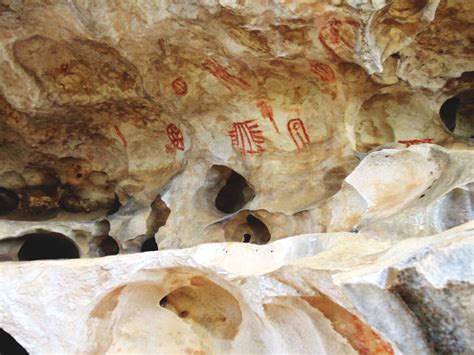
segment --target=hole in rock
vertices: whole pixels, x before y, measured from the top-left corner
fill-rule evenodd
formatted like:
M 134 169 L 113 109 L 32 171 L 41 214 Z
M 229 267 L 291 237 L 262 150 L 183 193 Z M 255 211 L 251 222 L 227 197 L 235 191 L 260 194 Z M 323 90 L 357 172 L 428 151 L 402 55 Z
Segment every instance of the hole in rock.
M 440 109 L 439 114 L 446 128 L 451 132 L 461 137 L 474 138 L 474 90 L 469 90 L 450 98 L 443 103 Z
M 118 196 L 115 193 L 115 197 L 112 206 L 111 204 L 111 208 L 107 211 L 106 215 L 109 216 L 114 214 L 119 211 L 121 207 L 122 207 Z
M 167 305 L 168 301 L 167 296 L 166 296 L 162 298 L 159 303 L 161 307 L 165 307 Z
M 3 188 L 0 187 L 0 215 L 4 215 L 8 214 L 13 211 L 18 207 L 20 199 L 19 198 L 17 194 L 13 191 Z
M 219 171 L 223 180 L 225 180 L 225 183 L 218 193 L 215 199 L 215 205 L 218 210 L 225 213 L 233 213 L 239 210 L 255 197 L 255 191 L 249 186 L 245 178 L 233 170 L 224 166 L 217 166 L 217 165 L 212 168 Z
M 100 254 L 103 256 L 111 255 L 115 255 L 119 253 L 119 246 L 115 239 L 109 236 L 107 236 L 99 245 Z
M 158 246 L 154 237 L 152 237 L 148 239 L 142 244 L 141 251 L 142 252 L 154 251 L 158 250 Z
M 56 233 L 35 233 L 25 236 L 25 241 L 20 249 L 18 253 L 18 259 L 21 261 L 50 259 L 58 259 L 79 258 L 79 251 L 74 242 L 62 234 Z
M 160 195 L 157 195 L 153 202 L 151 204 L 151 211 L 147 219 L 147 236 L 154 236 L 158 232 L 159 228 L 165 225 L 168 217 L 171 212 L 171 210 L 167 207 L 166 203 L 162 200 Z
M 173 312 L 179 317 L 185 321 L 190 321 L 201 326 L 211 333 L 215 336 L 224 339 L 233 339 L 236 335 L 242 320 L 242 315 L 238 301 L 230 292 L 206 278 L 198 276 L 191 278 L 189 285 L 178 288 L 167 295 L 160 300 L 160 306 L 165 308 Z
M 252 240 L 253 243 L 258 244 L 264 244 L 268 243 L 271 238 L 271 235 L 266 225 L 260 220 L 253 215 L 249 214 L 247 217 L 247 224 L 250 228 L 253 233 L 249 241 Z
M 271 238 L 270 230 L 264 222 L 253 214 L 248 211 L 241 211 L 226 223 L 224 227 L 225 233 L 225 240 L 231 242 L 239 242 L 256 244 L 260 245 L 267 244 Z M 259 213 L 258 211 L 254 211 L 254 213 Z M 264 211 L 260 211 L 262 214 Z
M 28 354 L 28 353 L 11 335 L 2 329 L 0 327 L 0 354 L 5 355 L 19 355 Z

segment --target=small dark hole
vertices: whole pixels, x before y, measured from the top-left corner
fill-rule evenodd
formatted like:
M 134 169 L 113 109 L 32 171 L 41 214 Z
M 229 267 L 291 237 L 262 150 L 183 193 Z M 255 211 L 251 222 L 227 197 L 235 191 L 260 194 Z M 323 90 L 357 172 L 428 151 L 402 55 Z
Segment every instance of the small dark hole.
M 158 246 L 154 237 L 152 237 L 148 239 L 142 244 L 141 251 L 142 252 L 154 251 L 158 250 Z
M 420 199 L 426 196 L 424 195 L 426 194 L 422 194 L 420 197 Z
M 181 318 L 185 318 L 188 317 L 189 313 L 189 312 L 185 310 L 180 312 L 179 312 L 178 316 Z
M 249 234 L 244 234 L 243 239 L 243 243 L 249 243 L 251 238 L 251 235 Z
M 99 246 L 101 254 L 106 256 L 109 255 L 115 255 L 119 253 L 119 247 L 116 241 L 112 237 L 108 236 L 99 244 Z
M 80 179 L 80 177 L 81 179 L 83 175 L 80 173 L 79 173 L 75 176 Z
M 167 305 L 168 301 L 167 296 L 166 296 L 162 298 L 159 303 L 161 307 L 165 307 Z

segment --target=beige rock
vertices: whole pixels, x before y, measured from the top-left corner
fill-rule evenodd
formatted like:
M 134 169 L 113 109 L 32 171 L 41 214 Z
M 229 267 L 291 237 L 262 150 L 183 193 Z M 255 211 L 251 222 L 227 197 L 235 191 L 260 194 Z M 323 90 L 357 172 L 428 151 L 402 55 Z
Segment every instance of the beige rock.
M 236 353 L 419 354 L 472 352 L 472 246 L 474 207 L 473 3 L 460 0 L 187 1 L 93 0 L 0 0 L 0 261 L 0 326 L 31 353 Z M 75 260 L 37 261 L 58 258 Z

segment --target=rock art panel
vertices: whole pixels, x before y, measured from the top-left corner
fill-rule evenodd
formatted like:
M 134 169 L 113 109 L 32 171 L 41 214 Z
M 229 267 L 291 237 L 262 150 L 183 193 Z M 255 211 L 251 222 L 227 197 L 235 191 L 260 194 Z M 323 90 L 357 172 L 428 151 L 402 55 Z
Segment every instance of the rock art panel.
M 221 2 L 71 0 L 67 1 L 5 1 L 0 4 L 0 344 L 0 353 L 56 354 L 127 353 L 228 354 L 322 353 L 340 354 L 457 354 L 472 352 L 472 241 L 474 217 L 474 130 L 472 26 L 474 7 L 470 1 L 452 0 Z

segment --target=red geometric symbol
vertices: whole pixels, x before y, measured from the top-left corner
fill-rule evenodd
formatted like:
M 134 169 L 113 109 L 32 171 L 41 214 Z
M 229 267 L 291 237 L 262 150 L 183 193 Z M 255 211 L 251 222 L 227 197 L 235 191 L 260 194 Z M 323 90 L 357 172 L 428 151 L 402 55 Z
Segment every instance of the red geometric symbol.
M 345 46 L 347 49 L 352 50 L 353 46 L 351 43 L 350 38 L 354 34 L 354 29 L 358 29 L 361 25 L 357 21 L 350 19 L 339 20 L 334 18 L 332 18 L 326 25 L 321 28 L 319 35 L 319 39 L 324 48 L 337 60 L 340 61 L 341 57 L 337 54 L 335 49 L 341 46 Z
M 407 146 L 405 147 L 410 147 L 412 145 L 426 143 L 433 143 L 433 139 L 414 139 L 412 140 L 399 140 L 398 143 L 404 144 Z
M 258 124 L 255 119 L 244 121 L 243 122 L 233 123 L 233 129 L 229 133 L 233 146 L 239 149 L 242 154 L 257 154 L 263 152 L 264 150 L 261 144 L 264 144 L 265 140 L 263 135 L 263 131 L 260 130 Z
M 332 100 L 336 100 L 337 96 L 336 75 L 335 74 L 331 67 L 325 64 L 321 63 L 311 63 L 310 66 L 311 70 L 318 76 L 321 81 L 327 83 L 327 89 L 323 91 L 327 92 L 328 90 L 331 95 Z
M 202 63 L 203 67 L 224 85 L 228 89 L 232 92 L 232 85 L 237 86 L 243 89 L 245 89 L 250 86 L 246 81 L 231 74 L 227 70 L 212 59 L 208 58 Z
M 280 133 L 279 129 L 274 120 L 272 107 L 264 100 L 257 100 L 256 104 L 260 111 L 262 118 L 267 119 L 269 119 L 272 123 L 277 133 Z
M 177 96 L 185 96 L 187 93 L 187 85 L 185 81 L 182 77 L 177 77 L 171 84 L 174 91 Z
M 294 143 L 298 149 L 302 149 L 310 144 L 310 140 L 305 128 L 303 121 L 299 118 L 295 118 L 288 121 L 287 125 L 288 131 Z
M 181 131 L 175 124 L 172 123 L 167 125 L 166 130 L 171 144 L 165 146 L 166 148 L 166 152 L 169 153 L 173 153 L 177 150 L 183 150 L 184 152 L 184 139 L 183 135 Z
M 114 130 L 115 128 L 116 133 L 122 142 L 122 144 L 123 144 L 125 148 L 126 146 L 127 148 L 128 144 L 125 137 L 118 126 L 114 125 Z

